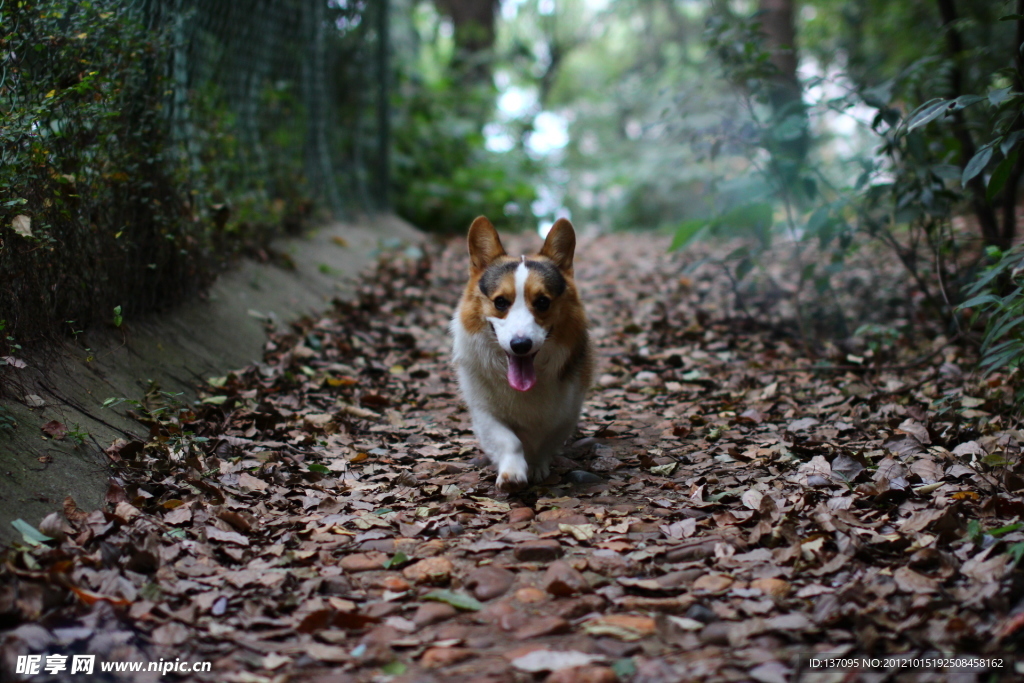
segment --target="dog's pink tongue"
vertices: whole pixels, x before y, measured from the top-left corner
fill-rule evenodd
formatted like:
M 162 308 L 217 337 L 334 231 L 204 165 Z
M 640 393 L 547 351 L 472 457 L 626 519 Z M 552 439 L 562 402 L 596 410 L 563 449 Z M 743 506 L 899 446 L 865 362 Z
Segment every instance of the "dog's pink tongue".
M 510 386 L 519 391 L 527 391 L 535 385 L 536 381 L 536 376 L 533 356 L 522 356 L 508 355 L 508 372 L 507 376 Z

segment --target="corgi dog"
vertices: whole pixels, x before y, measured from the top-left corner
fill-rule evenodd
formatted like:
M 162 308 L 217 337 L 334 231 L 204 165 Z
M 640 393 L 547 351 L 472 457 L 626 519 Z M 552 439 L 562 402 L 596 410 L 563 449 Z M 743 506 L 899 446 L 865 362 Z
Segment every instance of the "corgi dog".
M 452 361 L 462 396 L 469 409 L 476 438 L 497 470 L 497 488 L 510 493 L 547 478 L 551 461 L 575 429 L 586 392 L 591 383 L 594 364 L 585 315 L 573 277 L 573 261 L 576 239 L 572 224 L 563 218 L 555 222 L 538 254 L 511 258 L 506 252 L 492 223 L 482 216 L 475 219 L 468 232 L 469 279 L 450 326 L 453 343 Z

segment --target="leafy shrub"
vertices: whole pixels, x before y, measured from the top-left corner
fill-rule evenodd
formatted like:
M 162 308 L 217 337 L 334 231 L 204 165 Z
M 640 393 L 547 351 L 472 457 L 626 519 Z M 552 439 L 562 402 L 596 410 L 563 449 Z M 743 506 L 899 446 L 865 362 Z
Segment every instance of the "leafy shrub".
M 705 132 L 710 158 L 723 153 L 739 160 L 730 174 L 756 176 L 763 190 L 705 220 L 684 222 L 676 229 L 676 249 L 698 235 L 745 229 L 748 244 L 733 253 L 732 271 L 737 281 L 764 266 L 763 259 L 776 254 L 780 241 L 771 236 L 785 234 L 794 279 L 791 288 L 803 333 L 822 317 L 818 310 L 835 296 L 835 283 L 853 255 L 884 247 L 903 265 L 920 307 L 948 326 L 953 323 L 953 307 L 965 297 L 982 243 L 1006 249 L 1015 239 L 1017 191 L 1024 168 L 1019 148 L 1024 142 L 1024 100 L 1018 51 L 1023 16 L 999 17 L 994 6 L 962 3 L 963 16 L 950 16 L 946 9 L 911 7 L 903 3 L 869 3 L 859 9 L 827 2 L 813 2 L 815 21 L 801 24 L 803 46 L 820 75 L 805 79 L 807 114 L 815 142 L 803 159 L 784 153 L 801 121 L 773 110 L 770 91 L 776 75 L 756 20 L 721 11 L 709 21 L 708 41 L 743 105 L 735 118 Z M 838 153 L 827 123 L 842 115 L 861 122 L 856 134 L 842 141 L 845 152 Z M 896 40 L 928 21 L 938 29 L 940 40 Z M 836 319 L 854 317 L 869 323 L 872 312 L 870 302 L 865 310 L 836 310 Z M 842 324 L 824 333 L 844 334 L 853 327 Z M 953 221 L 965 213 L 973 214 L 971 222 Z M 869 5 L 879 11 L 862 14 Z
M 981 272 L 976 280 L 967 288 L 966 293 L 969 298 L 957 308 L 962 311 L 971 311 L 975 320 L 980 319 L 985 320 L 985 331 L 981 348 L 982 358 L 980 367 L 987 373 L 1007 368 L 1012 369 L 1024 366 L 1024 249 L 1019 247 L 1003 252 L 996 247 L 990 247 L 987 253 L 993 264 Z M 1017 401 L 1024 401 L 1024 394 L 1018 393 Z
M 503 153 L 486 149 L 484 125 L 494 112 L 496 92 L 489 77 L 482 80 L 468 76 L 455 48 L 440 30 L 445 20 L 433 10 L 433 3 L 411 2 L 410 16 L 392 39 L 396 55 L 396 100 L 402 104 L 394 110 L 393 129 L 392 202 L 397 213 L 421 229 L 436 232 L 462 232 L 477 215 L 487 215 L 503 229 L 535 228 L 537 222 L 531 206 L 537 196 L 536 183 L 540 166 L 519 147 Z M 472 55 L 478 67 L 489 74 L 497 59 L 490 51 Z
M 449 83 L 431 85 L 407 83 L 406 91 L 409 95 L 395 131 L 394 166 L 394 204 L 398 214 L 422 229 L 437 232 L 458 232 L 466 229 L 476 216 L 483 214 L 496 221 L 503 228 L 523 229 L 537 225 L 530 204 L 537 198 L 534 183 L 536 164 L 523 154 L 514 152 L 493 152 L 486 149 L 482 129 L 473 117 L 459 113 L 466 94 Z
M 176 299 L 200 285 L 203 279 L 201 240 L 184 227 L 190 210 L 167 161 L 171 152 L 161 111 L 163 99 L 161 68 L 167 47 L 161 35 L 149 33 L 122 3 L 105 0 L 90 2 L 31 0 L 0 5 L 0 41 L 5 82 L 0 92 L 0 307 L 11 335 L 23 341 L 50 331 L 54 321 L 109 318 L 109 311 L 120 304 L 126 315 Z
M 335 208 L 342 203 L 335 190 L 341 175 L 357 176 L 358 143 L 365 136 L 350 123 L 366 107 L 351 68 L 339 74 L 339 85 L 325 77 L 329 59 L 366 50 L 366 29 L 328 32 L 325 26 L 358 25 L 363 6 L 329 7 L 325 4 L 242 1 L 233 3 L 103 0 L 28 0 L 0 3 L 0 318 L 5 326 L 0 351 L 69 329 L 81 330 L 89 323 L 111 323 L 110 311 L 119 310 L 118 321 L 186 299 L 205 285 L 226 259 L 277 234 L 281 227 L 294 229 L 313 212 L 312 196 Z M 335 91 L 340 90 L 353 101 L 341 102 Z

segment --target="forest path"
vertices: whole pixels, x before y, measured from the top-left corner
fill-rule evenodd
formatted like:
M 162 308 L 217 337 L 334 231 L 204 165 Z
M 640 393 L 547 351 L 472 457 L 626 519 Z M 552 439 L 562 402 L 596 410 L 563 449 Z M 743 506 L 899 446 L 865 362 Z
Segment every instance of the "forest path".
M 448 367 L 446 326 L 464 281 L 467 259 L 461 239 L 421 254 L 396 253 L 362 281 L 356 300 L 270 337 L 264 363 L 210 382 L 199 409 L 165 405 L 157 394 L 145 403 L 154 441 L 110 448 L 124 476 L 108 493 L 109 509 L 86 513 L 70 502 L 46 530 L 67 534 L 59 549 L 18 552 L 0 576 L 0 613 L 19 626 L 4 642 L 4 658 L 29 652 L 93 653 L 101 660 L 162 657 L 212 662 L 212 672 L 189 677 L 214 681 L 724 681 L 851 680 L 801 664 L 809 653 L 927 656 L 956 653 L 1000 655 L 996 680 L 1012 680 L 1017 620 L 1006 619 L 1022 588 L 1007 548 L 1024 541 L 1024 533 L 1006 525 L 1024 513 L 1016 462 L 1021 434 L 1000 416 L 1006 395 L 990 382 L 967 382 L 941 339 L 915 364 L 870 369 L 870 359 L 843 356 L 831 369 L 815 370 L 798 343 L 744 321 L 724 319 L 731 286 L 713 267 L 688 269 L 660 237 L 630 234 L 580 241 L 576 272 L 601 360 L 573 448 L 557 460 L 550 480 L 514 497 L 495 492 L 493 471 L 484 468 Z M 935 668 L 913 660 L 903 674 L 922 677 Z M 509 240 L 510 252 L 539 245 L 526 237 Z

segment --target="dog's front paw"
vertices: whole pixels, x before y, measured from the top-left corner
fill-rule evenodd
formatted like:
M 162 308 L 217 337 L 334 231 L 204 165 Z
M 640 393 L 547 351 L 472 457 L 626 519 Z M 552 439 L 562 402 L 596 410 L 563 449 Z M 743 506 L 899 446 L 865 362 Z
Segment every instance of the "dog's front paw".
M 510 468 L 500 468 L 497 479 L 496 485 L 499 490 L 509 493 L 519 491 L 527 487 L 528 481 L 528 476 L 525 468 Z

